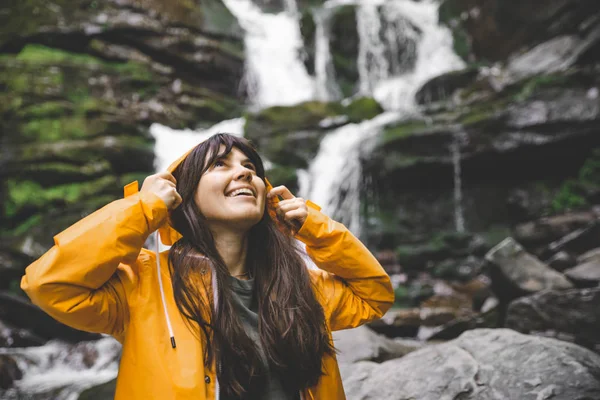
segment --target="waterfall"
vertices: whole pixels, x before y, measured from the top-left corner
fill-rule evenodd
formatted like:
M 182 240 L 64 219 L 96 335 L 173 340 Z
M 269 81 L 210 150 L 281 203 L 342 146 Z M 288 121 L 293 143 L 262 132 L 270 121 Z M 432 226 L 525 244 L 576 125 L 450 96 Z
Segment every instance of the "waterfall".
M 389 46 L 389 54 L 397 55 L 397 49 L 411 39 L 417 40 L 416 49 L 410 49 L 403 57 L 416 57 L 413 67 L 408 70 L 401 69 L 405 60 L 392 56 L 387 72 L 382 71 L 384 63 L 381 59 L 381 34 L 378 38 L 369 32 L 369 39 L 365 41 L 361 35 L 361 47 L 372 41 L 376 51 L 365 49 L 360 51 L 359 56 L 366 59 L 359 59 L 359 65 L 365 65 L 370 71 L 361 73 L 361 88 L 372 88 L 371 94 L 388 110 L 403 110 L 409 113 L 415 109 L 414 98 L 419 88 L 430 79 L 441 74 L 464 67 L 464 62 L 454 53 L 452 35 L 448 29 L 438 24 L 438 2 L 431 0 L 425 0 L 418 2 L 407 0 L 399 0 L 383 4 L 381 15 L 387 23 L 383 36 L 388 38 Z M 372 4 L 361 7 L 363 18 L 375 18 Z M 363 83 L 364 78 L 369 83 Z
M 285 1 L 290 12 L 275 14 L 264 13 L 250 0 L 224 0 L 225 4 L 236 17 L 245 32 L 245 48 L 246 60 L 245 83 L 250 99 L 255 106 L 260 108 L 277 105 L 290 105 L 313 99 L 315 95 L 315 84 L 313 79 L 308 73 L 299 56 L 302 49 L 302 42 L 295 3 L 291 0 Z
M 400 115 L 393 112 L 388 112 L 358 124 L 347 124 L 327 135 L 321 142 L 318 154 L 311 164 L 308 171 L 310 179 L 300 179 L 300 193 L 302 197 L 308 198 L 320 205 L 325 213 L 332 216 L 344 224 L 356 235 L 360 235 L 360 186 L 362 171 L 360 160 L 361 154 L 368 154 L 376 142 L 376 138 L 384 126 L 400 119 Z
M 19 399 L 52 400 L 75 400 L 81 392 L 90 387 L 107 382 L 115 378 L 117 374 L 121 345 L 113 338 L 107 337 L 97 341 L 83 342 L 73 345 L 57 341 L 52 341 L 43 346 L 38 346 L 23 348 L 0 348 L 0 354 L 10 355 L 17 363 L 19 367 L 23 372 L 23 378 L 16 381 L 14 387 L 1 394 L 5 400 Z
M 431 1 L 417 2 L 403 0 L 392 3 L 386 3 L 381 14 L 378 10 L 379 2 L 361 4 L 357 12 L 357 19 L 360 42 L 358 62 L 361 94 L 372 94 L 387 109 L 396 112 L 383 114 L 372 120 L 357 124 L 346 125 L 329 133 L 321 142 L 318 154 L 309 167 L 308 173 L 310 177 L 301 180 L 301 193 L 323 207 L 325 211 L 347 225 L 356 235 L 360 235 L 360 188 L 361 178 L 360 157 L 367 157 L 377 135 L 385 124 L 419 113 L 414 98 L 419 88 L 432 77 L 462 67 L 464 62 L 452 52 L 452 36 L 448 30 L 438 25 L 437 9 L 439 5 Z M 403 60 L 395 58 L 387 59 L 386 54 L 397 54 L 397 47 L 408 38 L 416 34 L 413 24 L 420 32 L 420 37 L 414 50 L 416 58 L 414 68 L 406 71 L 402 70 Z M 387 22 L 384 37 L 388 38 L 388 48 L 379 35 L 382 30 L 381 17 Z M 461 211 L 458 215 L 457 229 L 465 229 Z M 411 23 L 399 22 L 405 19 Z
M 169 165 L 191 148 L 213 135 L 217 133 L 228 133 L 243 137 L 243 129 L 245 122 L 245 118 L 237 118 L 223 121 L 205 130 L 178 130 L 167 127 L 157 123 L 152 124 L 150 128 L 150 132 L 155 139 L 155 170 L 158 172 L 166 171 Z
M 455 228 L 457 232 L 465 232 L 465 225 L 463 207 L 462 182 L 461 169 L 461 147 L 466 138 L 464 132 L 458 132 L 453 135 L 453 139 L 450 145 L 450 150 L 452 158 L 453 167 L 454 187 L 453 193 Z

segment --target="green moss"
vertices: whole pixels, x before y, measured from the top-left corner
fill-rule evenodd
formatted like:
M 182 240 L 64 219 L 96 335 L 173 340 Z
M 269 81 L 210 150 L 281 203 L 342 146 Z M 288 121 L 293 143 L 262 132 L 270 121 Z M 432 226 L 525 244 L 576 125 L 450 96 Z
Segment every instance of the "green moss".
M 45 186 L 62 183 L 84 181 L 112 172 L 111 164 L 105 160 L 92 161 L 84 165 L 70 164 L 72 163 L 56 162 L 27 164 L 20 167 L 14 176 L 27 177 L 31 180 L 39 182 Z
M 557 86 L 559 87 L 569 82 L 568 77 L 558 74 L 551 74 L 549 75 L 544 75 L 536 76 L 521 83 L 520 83 L 514 88 L 508 90 L 518 91 L 513 95 L 513 99 L 518 102 L 524 101 L 529 98 L 541 89 L 547 87 L 553 87 Z
M 557 213 L 566 211 L 590 205 L 587 195 L 590 192 L 594 192 L 600 189 L 600 149 L 594 149 L 589 157 L 585 161 L 580 169 L 576 178 L 565 181 L 561 186 L 551 202 L 551 211 Z
M 492 109 L 486 109 L 482 110 L 474 110 L 468 114 L 464 116 L 459 119 L 459 123 L 465 126 L 472 125 L 491 119 L 495 116 L 495 111 Z
M 149 67 L 143 64 L 131 61 L 125 62 L 108 62 L 88 54 L 71 52 L 56 48 L 52 48 L 35 44 L 27 44 L 16 56 L 8 55 L 0 55 L 0 61 L 8 62 L 15 60 L 23 64 L 27 65 L 30 70 L 37 65 L 42 66 L 58 66 L 65 67 L 74 66 L 79 68 L 102 69 L 113 73 L 118 74 L 124 78 L 147 82 L 152 82 L 155 78 Z M 45 69 L 42 75 L 47 79 L 52 80 L 54 84 L 61 84 L 63 80 L 62 72 L 58 69 Z M 31 85 L 26 75 L 18 75 L 12 85 L 13 89 L 21 89 L 26 88 Z
M 36 214 L 26 219 L 23 223 L 21 223 L 13 230 L 10 233 L 16 236 L 21 235 L 29 231 L 33 228 L 37 226 L 42 222 L 43 218 L 41 214 Z
M 345 107 L 345 113 L 349 118 L 349 122 L 359 122 L 365 120 L 371 119 L 383 112 L 383 109 L 379 103 L 375 99 L 368 97 L 362 97 L 352 101 L 352 102 Z
M 256 114 L 250 114 L 246 115 L 246 134 L 251 138 L 269 136 L 274 133 L 287 132 L 317 127 L 320 121 L 328 117 L 344 114 L 344 108 L 340 103 L 334 102 L 329 102 L 309 101 L 293 106 L 278 106 L 265 109 Z
M 60 117 L 62 115 L 68 114 L 72 111 L 73 107 L 69 102 L 63 101 L 48 101 L 44 102 L 38 103 L 19 110 L 18 116 L 25 119 L 50 118 Z
M 393 171 L 397 169 L 401 169 L 411 167 L 420 162 L 425 162 L 424 158 L 405 154 L 401 154 L 396 152 L 388 152 L 383 156 L 383 160 L 382 164 L 385 171 Z
M 90 120 L 77 116 L 65 117 L 54 119 L 36 119 L 26 122 L 22 127 L 21 131 L 24 137 L 30 140 L 50 142 L 68 138 L 71 139 L 82 138 L 95 135 L 104 131 L 105 123 L 99 120 Z
M 412 135 L 416 132 L 420 131 L 428 127 L 425 122 L 416 120 L 411 121 L 405 121 L 398 125 L 386 128 L 382 133 L 380 137 L 380 142 L 382 145 L 406 138 Z
M 587 205 L 587 201 L 584 194 L 581 193 L 581 187 L 578 181 L 574 180 L 567 180 L 561 187 L 552 201 L 551 206 L 553 212 L 561 212 L 581 207 Z
M 63 50 L 57 49 L 35 44 L 27 44 L 16 57 L 17 60 L 29 63 L 48 64 L 67 64 L 91 66 L 98 66 L 102 64 L 99 60 L 92 56 L 84 54 L 68 52 Z
M 35 209 L 46 210 L 48 206 L 55 204 L 67 205 L 76 203 L 81 201 L 85 198 L 102 192 L 110 189 L 114 190 L 116 182 L 115 178 L 111 176 L 107 176 L 96 180 L 82 183 L 61 185 L 48 188 L 44 188 L 37 182 L 25 180 L 20 181 L 16 180 L 9 180 L 7 183 L 8 196 L 5 205 L 5 215 L 11 217 L 15 215 L 22 209 L 26 207 Z

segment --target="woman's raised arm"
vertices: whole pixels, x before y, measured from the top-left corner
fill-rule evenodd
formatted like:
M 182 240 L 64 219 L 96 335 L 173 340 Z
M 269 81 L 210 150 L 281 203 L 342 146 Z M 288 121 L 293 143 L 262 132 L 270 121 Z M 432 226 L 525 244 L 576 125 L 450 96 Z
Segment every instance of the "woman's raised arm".
M 295 236 L 306 244 L 307 253 L 320 269 L 325 270 L 314 273 L 315 283 L 324 297 L 323 301 L 331 330 L 338 330 L 356 327 L 366 322 L 382 317 L 394 302 L 394 293 L 389 276 L 369 250 L 343 225 L 334 221 L 320 211 L 318 206 L 308 202 L 308 217 Z
M 144 190 L 113 202 L 76 223 L 54 237 L 55 245 L 40 258 L 27 267 L 20 285 L 35 304 L 57 320 L 77 329 L 111 334 L 119 339 L 129 319 L 127 301 L 127 295 L 137 283 L 137 274 L 135 262 L 148 235 L 159 227 L 166 218 L 168 209 L 164 200 L 155 193 Z M 138 191 L 136 181 L 134 193 Z

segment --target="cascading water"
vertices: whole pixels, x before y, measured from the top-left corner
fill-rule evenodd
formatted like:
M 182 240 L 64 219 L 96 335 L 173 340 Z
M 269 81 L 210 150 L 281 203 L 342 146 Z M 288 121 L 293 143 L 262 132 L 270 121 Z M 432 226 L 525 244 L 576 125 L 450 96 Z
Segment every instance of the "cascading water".
M 118 365 L 121 346 L 115 339 L 108 337 L 96 341 L 82 342 L 75 345 L 71 345 L 58 341 L 52 341 L 43 346 L 22 348 L 0 348 L 0 354 L 10 355 L 17 363 L 20 369 L 24 371 L 22 379 L 15 381 L 14 387 L 2 393 L 2 398 L 6 400 L 19 399 L 44 400 L 75 400 L 82 391 L 90 387 L 110 381 L 116 377 L 118 370 Z
M 359 29 L 361 22 L 367 24 L 376 16 L 374 8 L 380 8 L 379 17 L 385 21 L 385 30 L 378 37 L 369 32 L 368 39 L 361 36 L 360 47 L 366 46 L 378 50 L 364 49 L 359 52 L 365 59 L 359 58 L 359 65 L 366 65 L 367 72 L 361 73 L 361 88 L 368 87 L 372 89 L 370 93 L 382 104 L 385 109 L 398 110 L 409 113 L 415 110 L 414 98 L 416 93 L 422 85 L 430 79 L 441 74 L 464 67 L 464 63 L 453 51 L 453 40 L 450 31 L 438 23 L 438 13 L 439 3 L 432 0 L 417 1 L 399 0 L 381 5 L 369 3 L 359 6 Z M 387 54 L 394 55 L 386 62 L 379 58 Z M 400 54 L 398 52 L 399 47 L 405 47 L 405 51 Z M 382 37 L 387 39 L 385 45 L 380 41 Z M 383 65 L 387 65 L 387 70 L 383 71 Z M 413 63 L 407 63 L 408 59 L 412 59 Z M 380 49 L 386 46 L 386 52 Z M 405 69 L 405 65 L 411 66 Z
M 455 230 L 458 232 L 465 232 L 465 225 L 463 207 L 461 164 L 461 147 L 466 139 L 464 132 L 458 132 L 453 135 L 453 140 L 450 146 L 450 151 L 452 156 L 454 179 L 454 189 L 453 193 L 454 197 L 454 202 Z
M 300 102 L 313 99 L 315 95 L 315 84 L 299 57 L 302 47 L 302 42 L 297 15 L 297 8 L 293 0 L 286 0 L 286 7 L 290 12 L 275 14 L 264 13 L 251 0 L 224 0 L 225 4 L 236 17 L 245 32 L 245 45 L 246 63 L 245 82 L 250 99 L 259 108 L 277 105 L 291 105 Z
M 165 171 L 170 164 L 194 146 L 211 136 L 217 133 L 224 132 L 239 136 L 243 136 L 243 127 L 245 123 L 245 118 L 237 118 L 223 121 L 205 130 L 176 130 L 157 123 L 153 124 L 150 128 L 150 132 L 155 139 L 155 171 L 160 172 Z
M 322 140 L 318 154 L 310 166 L 308 172 L 309 177 L 301 180 L 301 195 L 313 200 L 322 206 L 324 211 L 342 221 L 357 235 L 360 231 L 360 157 L 368 157 L 376 136 L 386 123 L 419 114 L 414 98 L 417 91 L 426 81 L 440 74 L 463 67 L 463 62 L 452 52 L 452 36 L 448 30 L 438 25 L 438 4 L 432 1 L 417 2 L 405 0 L 382 4 L 376 1 L 358 2 L 357 19 L 360 42 L 358 63 L 360 76 L 360 93 L 374 96 L 386 109 L 396 111 L 388 116 L 384 114 L 371 121 L 356 125 L 347 125 L 331 132 Z M 398 46 L 414 38 L 419 32 L 415 48 L 398 56 Z M 412 68 L 403 70 L 403 66 L 410 63 L 408 57 L 413 57 Z M 397 56 L 388 59 L 388 54 Z
M 310 199 L 321 206 L 323 211 L 344 224 L 356 235 L 360 235 L 360 200 L 359 193 L 362 174 L 360 160 L 361 153 L 368 153 L 375 143 L 375 139 L 385 125 L 400 120 L 400 114 L 393 112 L 388 112 L 358 124 L 347 124 L 329 134 L 322 140 L 318 154 L 311 164 L 308 173 L 311 178 L 300 181 L 300 192 L 302 196 Z

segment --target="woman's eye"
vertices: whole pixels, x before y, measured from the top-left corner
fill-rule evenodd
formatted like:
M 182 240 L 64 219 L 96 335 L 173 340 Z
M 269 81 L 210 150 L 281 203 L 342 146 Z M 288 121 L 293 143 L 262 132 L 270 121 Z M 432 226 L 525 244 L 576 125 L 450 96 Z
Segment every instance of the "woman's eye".
M 219 161 L 215 161 L 215 163 L 213 165 L 214 167 L 223 166 L 225 165 L 223 161 L 217 160 Z
M 244 166 L 246 167 L 246 168 L 251 170 L 254 171 L 257 169 L 255 168 L 254 164 L 248 164 Z

